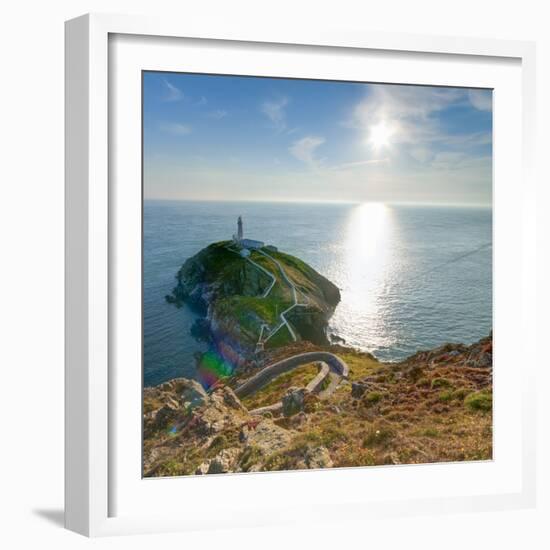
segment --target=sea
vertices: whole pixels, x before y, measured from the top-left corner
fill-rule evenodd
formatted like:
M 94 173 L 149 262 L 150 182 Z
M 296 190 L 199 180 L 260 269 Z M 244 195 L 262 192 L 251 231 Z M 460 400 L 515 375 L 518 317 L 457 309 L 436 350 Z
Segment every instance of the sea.
M 166 302 L 165 297 L 175 285 L 175 276 L 184 261 L 212 242 L 229 239 L 236 233 L 238 215 L 242 215 L 245 237 L 263 241 L 302 259 L 340 288 L 341 299 L 330 321 L 329 332 L 345 341 L 347 345 L 370 352 L 383 361 L 399 361 L 420 350 L 433 348 L 447 342 L 472 343 L 489 334 L 492 328 L 492 209 L 480 207 L 396 205 L 381 203 L 287 203 L 164 201 L 146 200 L 144 204 L 143 243 L 143 316 L 144 386 L 155 385 L 176 377 L 197 377 L 196 358 L 207 346 L 189 334 L 197 315 L 186 306 L 179 308 Z

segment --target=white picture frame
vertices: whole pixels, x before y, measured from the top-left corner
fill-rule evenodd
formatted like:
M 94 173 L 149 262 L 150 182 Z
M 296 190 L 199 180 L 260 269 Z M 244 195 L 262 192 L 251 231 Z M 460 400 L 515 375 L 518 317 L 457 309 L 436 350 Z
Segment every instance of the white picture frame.
M 168 496 L 186 480 L 186 491 L 226 494 L 279 491 L 269 504 L 265 499 L 247 503 L 242 496 L 233 512 L 220 517 L 217 526 L 277 524 L 293 521 L 294 509 L 281 506 L 285 491 L 303 489 L 315 496 L 315 484 L 319 474 L 327 476 L 329 500 L 305 501 L 300 521 L 359 519 L 365 514 L 383 516 L 528 507 L 535 503 L 535 432 L 534 333 L 536 300 L 527 275 L 534 270 L 534 207 L 536 187 L 532 178 L 534 126 L 535 52 L 533 43 L 478 39 L 387 34 L 374 32 L 336 33 L 305 30 L 298 36 L 284 29 L 268 32 L 258 28 L 218 34 L 187 22 L 119 15 L 87 15 L 66 22 L 66 475 L 66 528 L 90 536 L 213 528 L 211 520 L 190 513 L 158 514 L 144 504 L 162 493 Z M 118 261 L 128 267 L 132 262 L 113 255 L 121 219 L 135 219 L 131 200 L 121 207 L 121 196 L 113 194 L 112 181 L 135 172 L 118 172 L 134 164 L 136 151 L 110 158 L 109 144 L 126 119 L 109 110 L 117 103 L 114 89 L 122 59 L 135 73 L 140 67 L 135 54 L 145 56 L 150 47 L 142 43 L 148 38 L 193 40 L 195 45 L 208 40 L 209 47 L 221 49 L 242 47 L 272 49 L 275 64 L 279 48 L 292 56 L 308 52 L 394 55 L 404 70 L 400 82 L 408 82 L 404 62 L 419 55 L 444 67 L 452 62 L 455 82 L 468 63 L 484 65 L 476 78 L 491 85 L 481 73 L 493 66 L 502 90 L 510 77 L 510 95 L 502 100 L 516 105 L 517 117 L 511 114 L 496 119 L 495 134 L 498 162 L 495 166 L 495 185 L 504 189 L 495 205 L 495 227 L 515 255 L 516 270 L 507 269 L 505 249 L 496 259 L 496 268 L 503 273 L 495 292 L 495 320 L 502 319 L 500 335 L 495 330 L 495 370 L 497 410 L 495 414 L 495 431 L 503 442 L 490 466 L 474 465 L 465 475 L 488 479 L 494 484 L 473 492 L 468 486 L 445 495 L 440 486 L 453 475 L 446 465 L 429 465 L 415 471 L 413 467 L 370 469 L 348 469 L 337 471 L 212 477 L 191 479 L 137 480 L 125 483 L 116 457 L 134 449 L 140 425 L 131 428 L 132 442 L 117 429 L 117 404 L 120 399 L 136 404 L 135 389 L 122 393 L 120 376 L 112 372 L 117 363 L 112 318 L 113 287 Z M 498 374 L 499 362 L 506 363 L 505 347 L 513 334 L 510 316 L 518 314 L 517 341 L 521 341 L 522 372 L 518 375 L 521 403 L 511 401 L 512 378 Z M 389 483 L 410 484 L 411 489 L 386 500 L 376 495 L 376 487 L 386 475 Z M 521 204 L 517 235 L 507 233 L 505 218 Z M 115 48 L 116 62 L 110 56 L 110 41 L 119 36 L 132 42 L 126 50 Z M 375 496 L 347 495 L 345 491 L 367 481 Z M 518 293 L 512 304 L 502 308 L 498 298 L 512 291 Z M 206 66 L 198 48 L 193 59 L 194 67 Z M 157 53 L 168 60 L 171 44 L 164 43 Z M 432 84 L 449 77 L 443 71 L 429 79 Z M 114 504 L 119 501 L 136 503 L 125 508 Z M 498 134 L 507 127 L 510 140 Z M 423 481 L 415 488 L 413 478 Z M 334 505 L 327 514 L 327 501 Z M 153 54 L 147 63 L 157 63 Z M 113 496 L 114 489 L 126 495 Z

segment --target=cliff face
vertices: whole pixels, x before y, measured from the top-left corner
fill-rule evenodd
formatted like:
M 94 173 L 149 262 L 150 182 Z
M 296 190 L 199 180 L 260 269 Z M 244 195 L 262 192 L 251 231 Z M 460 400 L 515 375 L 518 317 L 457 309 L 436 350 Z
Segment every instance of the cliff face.
M 327 344 L 326 329 L 327 323 L 340 299 L 340 293 L 336 286 L 299 259 L 289 255 L 270 250 L 252 251 L 248 258 L 243 258 L 230 241 L 212 244 L 187 260 L 178 272 L 176 286 L 167 300 L 176 304 L 187 303 L 204 317 L 197 328 L 219 348 L 232 350 L 232 360 L 238 362 L 248 359 L 260 343 L 266 349 L 278 347 L 293 341 L 308 340 L 317 344 Z

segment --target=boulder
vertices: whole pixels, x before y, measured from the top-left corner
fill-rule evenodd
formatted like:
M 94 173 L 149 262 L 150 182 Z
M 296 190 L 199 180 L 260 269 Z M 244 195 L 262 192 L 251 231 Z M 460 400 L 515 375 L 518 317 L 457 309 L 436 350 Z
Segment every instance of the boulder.
M 202 435 L 213 435 L 223 430 L 228 425 L 233 421 L 223 408 L 214 406 L 208 406 L 200 409 L 200 411 L 193 413 L 193 422 L 190 424 L 195 427 L 196 432 Z
M 360 399 L 363 395 L 368 389 L 369 388 L 369 384 L 364 382 L 352 382 L 352 385 L 351 396 L 356 399 Z
M 208 399 L 208 395 L 202 386 L 198 381 L 194 380 L 182 379 L 181 384 L 179 388 L 180 392 L 180 398 L 183 405 L 187 410 L 191 410 L 204 404 Z
M 242 404 L 240 400 L 232 389 L 227 386 L 222 386 L 216 389 L 215 389 L 210 398 L 215 402 L 223 403 L 225 406 L 235 410 L 239 410 L 245 412 L 247 410 Z
M 472 366 L 479 368 L 484 368 L 491 367 L 492 365 L 492 353 L 488 353 L 482 352 L 477 359 L 477 360 L 474 361 Z
M 229 448 L 223 450 L 210 461 L 207 473 L 210 474 L 219 474 L 232 472 L 237 461 L 237 458 L 241 451 L 239 448 Z
M 286 447 L 290 443 L 291 435 L 289 431 L 276 425 L 271 420 L 263 419 L 254 427 L 245 426 L 240 435 L 241 441 L 245 442 L 247 447 L 255 447 L 261 450 L 267 455 L 282 449 Z
M 178 404 L 172 399 L 168 399 L 165 405 L 158 410 L 154 416 L 153 425 L 153 429 L 157 430 L 161 430 L 167 428 L 171 424 L 175 422 L 179 415 L 180 411 Z
M 294 429 L 303 428 L 303 427 L 307 422 L 307 417 L 306 413 L 303 411 L 293 416 L 288 419 L 288 426 L 290 429 Z
M 284 416 L 288 417 L 298 413 L 302 411 L 304 407 L 304 398 L 306 393 L 304 388 L 290 387 L 285 394 L 282 399 L 282 411 Z
M 323 446 L 319 446 L 315 447 L 309 447 L 306 449 L 302 459 L 296 465 L 297 469 L 311 469 L 328 468 L 333 467 L 333 462 L 327 448 Z
M 208 473 L 208 471 L 210 464 L 210 460 L 207 460 L 199 465 L 195 471 L 195 475 L 204 475 Z

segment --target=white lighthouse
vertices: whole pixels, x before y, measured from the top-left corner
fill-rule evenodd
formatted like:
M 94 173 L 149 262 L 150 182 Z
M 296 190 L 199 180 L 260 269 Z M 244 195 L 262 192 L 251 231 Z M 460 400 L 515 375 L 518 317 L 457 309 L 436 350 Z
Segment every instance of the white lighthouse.
M 237 238 L 239 242 L 242 241 L 243 237 L 243 227 L 242 218 L 240 215 L 238 218 L 237 226 L 238 224 Z
M 240 248 L 242 253 L 244 251 L 249 251 L 249 249 L 259 249 L 265 246 L 264 242 L 251 239 L 245 239 L 244 237 L 242 216 L 239 216 L 237 223 L 237 234 L 233 236 L 233 240 Z

